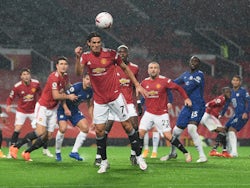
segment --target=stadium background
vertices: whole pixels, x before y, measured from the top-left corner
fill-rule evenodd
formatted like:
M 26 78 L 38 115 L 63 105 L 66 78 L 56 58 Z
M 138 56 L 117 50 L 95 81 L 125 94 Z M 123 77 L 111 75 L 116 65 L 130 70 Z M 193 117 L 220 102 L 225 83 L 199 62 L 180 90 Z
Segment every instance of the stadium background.
M 12 87 L 19 79 L 19 70 L 24 67 L 31 68 L 33 77 L 39 79 L 43 86 L 47 77 L 54 67 L 53 61 L 59 56 L 64 55 L 70 59 L 70 76 L 73 83 L 82 79 L 74 75 L 74 48 L 79 45 L 84 46 L 85 39 L 89 32 L 96 30 L 103 36 L 104 46 L 115 49 L 119 44 L 126 44 L 130 49 L 130 60 L 140 66 L 140 81 L 147 76 L 147 64 L 152 60 L 158 61 L 161 66 L 161 74 L 174 79 L 184 71 L 188 69 L 187 59 L 192 55 L 198 55 L 202 61 L 201 69 L 205 74 L 205 97 L 207 101 L 220 94 L 220 88 L 229 85 L 231 77 L 235 74 L 243 75 L 243 85 L 248 89 L 250 80 L 249 72 L 250 68 L 250 31 L 249 26 L 250 4 L 248 0 L 165 0 L 88 0 L 7 0 L 0 0 L 0 83 L 0 103 L 4 110 L 6 99 Z M 114 26 L 108 30 L 97 29 L 94 24 L 94 18 L 101 11 L 109 11 L 114 17 Z M 109 136 L 109 145 L 124 145 L 128 144 L 127 138 L 119 123 L 116 123 Z M 4 125 L 0 122 L 3 130 L 4 146 L 8 145 L 12 133 L 15 114 L 15 107 Z M 250 122 L 238 133 L 239 145 L 250 145 Z M 182 106 L 181 98 L 176 94 L 174 98 L 174 109 L 170 113 L 172 127 L 175 121 Z M 70 128 L 66 134 L 65 145 L 71 145 L 78 132 L 77 129 Z M 209 133 L 204 127 L 200 126 L 198 131 L 206 138 L 214 138 L 214 134 Z M 95 143 L 94 131 L 90 131 L 86 145 L 90 145 Z M 30 129 L 29 122 L 26 123 L 20 137 L 24 136 Z M 186 131 L 182 138 L 185 144 L 190 144 Z M 223 120 L 224 123 L 232 113 L 231 106 Z M 85 106 L 81 104 L 81 110 L 86 111 Z

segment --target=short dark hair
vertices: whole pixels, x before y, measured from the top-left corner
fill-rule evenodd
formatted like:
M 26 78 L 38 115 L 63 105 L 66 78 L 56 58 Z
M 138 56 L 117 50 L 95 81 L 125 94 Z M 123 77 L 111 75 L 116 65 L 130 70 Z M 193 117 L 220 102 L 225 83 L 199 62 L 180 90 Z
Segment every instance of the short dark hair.
M 89 76 L 89 74 L 90 73 L 86 72 L 83 74 L 83 78 L 86 78 L 84 77 Z
M 222 93 L 223 93 L 227 90 L 231 90 L 231 88 L 227 86 L 222 88 Z
M 21 76 L 23 72 L 26 72 L 31 73 L 30 69 L 28 68 L 22 68 L 20 72 L 20 74 Z
M 101 39 L 101 35 L 99 33 L 95 32 L 92 32 L 88 35 L 87 40 L 88 41 L 89 41 L 94 37 L 100 37 Z
M 57 58 L 56 64 L 58 64 L 60 60 L 65 60 L 68 64 L 68 58 L 65 57 L 65 56 L 61 56 Z
M 237 78 L 241 81 L 242 81 L 242 77 L 239 75 L 234 75 L 233 78 Z
M 193 56 L 189 59 L 192 60 L 190 59 L 194 59 L 198 60 L 199 63 L 201 63 L 200 59 L 196 56 Z

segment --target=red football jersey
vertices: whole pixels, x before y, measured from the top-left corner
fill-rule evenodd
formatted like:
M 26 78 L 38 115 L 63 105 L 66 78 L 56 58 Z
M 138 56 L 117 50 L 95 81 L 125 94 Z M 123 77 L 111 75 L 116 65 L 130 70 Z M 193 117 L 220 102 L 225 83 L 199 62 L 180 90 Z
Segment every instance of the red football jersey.
M 39 102 L 40 105 L 43 106 L 47 107 L 48 109 L 52 109 L 57 106 L 57 105 L 59 101 L 54 99 L 53 98 L 52 94 L 52 90 L 57 90 L 61 93 L 65 92 L 66 88 L 66 87 L 69 83 L 69 79 L 67 74 L 65 74 L 62 76 L 56 71 L 54 72 L 52 72 L 49 76 L 46 83 L 41 96 L 38 102 Z
M 144 89 L 147 90 L 149 95 L 145 100 L 146 111 L 153 114 L 157 115 L 161 115 L 168 112 L 167 105 L 168 101 L 166 91 L 166 89 L 173 89 L 178 90 L 184 99 L 187 99 L 188 97 L 186 93 L 182 87 L 176 84 L 170 79 L 160 75 L 154 79 L 152 79 L 149 77 L 143 80 L 141 84 Z
M 11 105 L 13 101 L 16 97 L 18 98 L 17 105 L 17 111 L 24 113 L 33 113 L 34 111 L 35 105 L 37 101 L 41 94 L 41 90 L 39 81 L 35 79 L 31 79 L 31 81 L 29 85 L 27 85 L 22 81 L 17 82 L 12 89 L 8 98 L 7 99 L 6 103 L 7 105 Z
M 129 77 L 128 77 L 122 69 L 118 66 L 117 67 L 117 76 L 118 76 L 121 88 L 121 91 L 124 96 L 127 103 L 128 104 L 134 103 L 133 102 L 133 84 Z M 128 66 L 137 79 L 138 75 L 139 69 L 137 65 L 130 62 L 129 61 Z
M 224 96 L 225 95 L 221 95 L 219 96 L 214 99 L 210 101 L 206 104 L 206 111 L 207 113 L 212 115 L 218 118 L 218 117 L 226 102 L 226 100 Z
M 118 55 L 115 50 L 108 49 L 106 48 L 102 48 L 100 53 L 97 57 L 91 52 L 86 52 L 82 54 L 80 62 L 86 66 L 88 70 L 90 77 L 91 84 L 94 91 L 94 95 L 93 96 L 95 101 L 99 104 L 104 104 L 113 101 L 118 97 L 120 93 L 120 89 L 119 82 L 116 72 L 116 64 L 119 65 L 122 63 L 122 59 Z

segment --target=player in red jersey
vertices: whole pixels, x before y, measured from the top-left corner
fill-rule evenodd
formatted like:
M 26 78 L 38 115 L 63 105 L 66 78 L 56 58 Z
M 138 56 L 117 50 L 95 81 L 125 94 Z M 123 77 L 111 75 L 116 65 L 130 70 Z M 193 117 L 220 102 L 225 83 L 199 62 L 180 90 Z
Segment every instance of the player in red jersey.
M 32 128 L 35 129 L 34 118 L 35 120 L 34 111 L 35 105 L 42 92 L 39 81 L 31 78 L 31 73 L 30 69 L 26 68 L 23 68 L 20 72 L 20 78 L 21 80 L 15 84 L 10 93 L 8 99 L 7 97 L 6 106 L 7 104 L 6 110 L 8 113 L 11 112 L 11 105 L 16 98 L 18 99 L 17 103 L 17 107 L 15 119 L 15 126 L 14 131 L 12 135 L 11 141 L 11 145 L 17 144 L 18 138 L 24 123 L 28 118 L 31 122 Z M 45 143 L 43 151 L 43 154 L 49 156 L 49 157 L 53 157 L 53 156 L 47 148 L 47 143 Z M 10 154 L 8 154 L 7 158 L 11 158 Z
M 138 133 L 138 117 L 135 105 L 134 106 L 135 89 L 133 84 L 130 79 L 118 65 L 117 68 L 117 74 L 120 84 L 121 88 L 121 92 L 126 100 L 129 114 L 130 120 L 136 132 Z M 124 63 L 127 65 L 137 79 L 139 70 L 138 65 L 135 64 L 129 61 L 128 56 L 128 47 L 125 45 L 120 45 L 117 49 L 118 54 L 120 55 Z M 109 113 L 108 121 L 107 121 L 106 125 L 105 136 L 107 137 L 113 125 L 114 121 L 116 121 L 120 122 L 118 116 L 112 113 Z M 131 153 L 130 160 L 132 165 L 136 165 L 137 164 L 135 152 L 131 148 Z M 95 163 L 96 166 L 100 166 L 101 161 L 101 157 L 99 149 L 97 147 L 97 152 L 96 156 Z M 138 105 L 137 103 L 138 111 L 139 115 L 141 115 L 141 107 L 140 100 L 138 100 Z
M 218 156 L 218 157 L 222 156 L 226 158 L 230 158 L 232 157 L 228 152 L 226 146 L 227 148 L 226 137 L 226 131 L 225 127 L 223 127 L 219 119 L 223 116 L 228 106 L 226 103 L 230 103 L 231 91 L 230 87 L 225 87 L 223 88 L 222 89 L 222 94 L 219 96 L 210 101 L 206 104 L 206 111 L 204 114 L 200 123 L 207 127 L 209 131 L 218 133 L 216 139 L 216 143 L 213 147 L 209 154 L 211 156 Z M 217 149 L 221 142 L 223 149 L 222 153 L 218 153 Z
M 160 75 L 160 65 L 156 62 L 151 62 L 148 66 L 148 71 L 149 77 L 143 80 L 141 84 L 143 88 L 147 89 L 149 96 L 145 98 L 145 104 L 146 110 L 140 122 L 139 129 L 139 135 L 142 144 L 146 132 L 155 126 L 159 133 L 163 135 L 165 139 L 170 140 L 171 144 L 175 146 L 182 151 L 185 156 L 187 162 L 191 162 L 192 158 L 190 154 L 184 147 L 177 138 L 172 136 L 170 123 L 167 105 L 168 101 L 167 94 L 166 96 L 167 89 L 172 89 L 176 90 L 181 94 L 184 99 L 185 106 L 192 106 L 192 102 L 191 102 L 183 88 L 174 83 L 170 79 Z
M 121 68 L 129 77 L 132 82 L 135 86 L 136 90 L 144 95 L 148 95 L 136 79 L 132 72 L 128 67 L 122 60 L 115 50 L 104 48 L 102 46 L 101 36 L 94 32 L 89 34 L 87 41 L 90 51 L 82 53 L 82 47 L 75 48 L 76 60 L 75 68 L 76 70 L 76 74 L 80 75 L 84 72 L 84 68 L 86 67 L 90 76 L 91 84 L 93 88 L 94 94 L 94 121 L 96 134 L 96 138 L 97 146 L 100 150 L 102 161 L 98 173 L 105 173 L 109 166 L 107 158 L 106 149 L 105 124 L 108 119 L 109 111 L 113 111 L 119 118 L 124 129 L 128 135 L 132 148 L 136 153 L 137 162 L 141 170 L 144 170 L 148 167 L 141 155 L 141 153 L 138 135 L 129 120 L 127 105 L 123 96 L 120 89 L 120 84 L 117 76 L 116 65 L 121 67 Z
M 68 65 L 68 60 L 64 57 L 59 57 L 56 63 L 56 71 L 52 72 L 49 76 L 46 83 L 40 98 L 36 104 L 35 109 L 35 115 L 36 127 L 35 131 L 28 133 L 22 141 L 10 147 L 10 153 L 12 157 L 16 159 L 17 157 L 18 150 L 23 144 L 27 143 L 32 140 L 36 139 L 35 143 L 21 154 L 26 161 L 30 161 L 30 153 L 34 150 L 39 148 L 46 142 L 48 138 L 50 138 L 53 132 L 57 122 L 57 109 L 59 101 L 67 99 L 74 100 L 78 97 L 73 94 L 67 95 L 64 93 L 65 89 L 69 86 L 69 81 L 67 73 Z

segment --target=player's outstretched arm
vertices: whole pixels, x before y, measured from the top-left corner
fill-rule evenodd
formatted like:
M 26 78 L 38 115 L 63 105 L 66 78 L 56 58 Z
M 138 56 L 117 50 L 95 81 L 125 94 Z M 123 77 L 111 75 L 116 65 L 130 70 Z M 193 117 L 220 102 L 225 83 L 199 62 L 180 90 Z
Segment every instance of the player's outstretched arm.
M 78 76 L 82 75 L 83 71 L 83 65 L 81 65 L 80 60 L 82 52 L 82 47 L 79 46 L 75 48 L 75 54 L 76 58 L 75 65 L 75 71 L 77 76 Z

